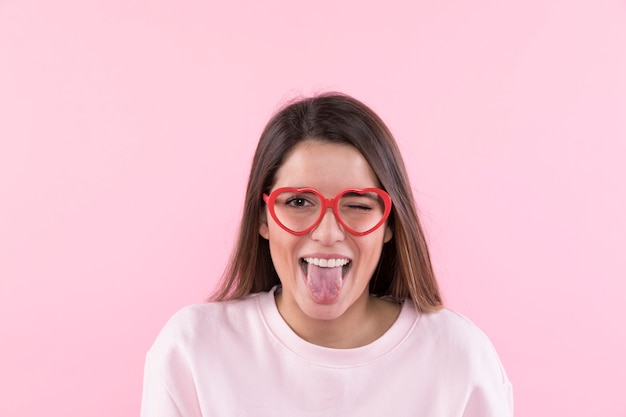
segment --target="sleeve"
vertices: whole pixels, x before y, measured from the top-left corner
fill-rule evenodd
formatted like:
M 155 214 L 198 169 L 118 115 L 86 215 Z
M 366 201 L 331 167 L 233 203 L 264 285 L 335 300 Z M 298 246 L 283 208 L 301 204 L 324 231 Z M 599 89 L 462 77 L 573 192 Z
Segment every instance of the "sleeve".
M 462 417 L 513 417 L 514 413 L 513 408 L 513 392 L 511 383 L 507 379 L 504 383 L 490 387 L 480 386 L 476 386 L 471 392 Z
M 151 359 L 150 351 L 146 356 L 144 371 L 143 387 L 140 417 L 183 417 L 178 408 L 172 396 L 166 387 L 161 375 L 157 371 L 154 363 Z
M 197 345 L 197 324 L 196 311 L 192 308 L 183 308 L 171 317 L 159 334 L 146 355 L 141 406 L 141 417 L 202 417 L 202 412 L 194 375 L 198 372 L 196 356 L 201 349 Z
M 462 417 L 514 417 L 513 388 L 498 354 L 494 346 L 484 332 L 466 319 L 464 320 L 472 326 L 468 327 L 470 337 L 465 341 L 468 355 L 466 360 L 470 376 L 466 399 L 463 410 Z

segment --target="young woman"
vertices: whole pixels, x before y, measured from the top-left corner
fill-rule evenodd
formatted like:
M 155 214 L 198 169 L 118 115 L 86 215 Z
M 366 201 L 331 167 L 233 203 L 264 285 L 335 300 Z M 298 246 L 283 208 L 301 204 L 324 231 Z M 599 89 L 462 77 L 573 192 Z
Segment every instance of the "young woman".
M 142 417 L 276 416 L 368 416 L 472 417 L 512 416 L 512 389 L 495 351 L 486 336 L 467 319 L 443 307 L 403 162 L 391 133 L 379 117 L 363 103 L 343 94 L 326 94 L 290 103 L 272 118 L 261 135 L 251 169 L 239 239 L 221 286 L 211 302 L 184 308 L 168 322 L 147 355 L 142 406 Z

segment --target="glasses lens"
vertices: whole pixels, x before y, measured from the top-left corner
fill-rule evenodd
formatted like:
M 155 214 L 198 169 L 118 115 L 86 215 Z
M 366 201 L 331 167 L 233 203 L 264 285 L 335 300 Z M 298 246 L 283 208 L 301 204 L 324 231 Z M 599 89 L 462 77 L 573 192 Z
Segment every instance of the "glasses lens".
M 382 197 L 376 192 L 357 193 L 351 192 L 342 195 L 337 203 L 337 212 L 342 222 L 351 232 L 364 233 L 369 231 L 380 223 L 385 213 L 385 203 Z M 323 207 L 323 203 L 317 194 L 309 192 L 284 191 L 278 195 L 274 203 L 274 211 L 277 218 L 285 227 L 297 233 L 308 229 L 318 221 Z
M 295 232 L 301 232 L 312 226 L 319 217 L 323 203 L 318 195 L 309 192 L 297 193 L 293 191 L 285 191 L 278 195 L 274 203 L 274 212 L 279 221 L 287 228 Z
M 347 193 L 341 196 L 338 203 L 338 209 L 339 215 L 343 223 L 350 229 L 358 233 L 366 232 L 378 225 L 384 215 L 385 209 L 384 201 L 380 195 L 375 192 L 368 192 L 363 194 L 355 193 Z

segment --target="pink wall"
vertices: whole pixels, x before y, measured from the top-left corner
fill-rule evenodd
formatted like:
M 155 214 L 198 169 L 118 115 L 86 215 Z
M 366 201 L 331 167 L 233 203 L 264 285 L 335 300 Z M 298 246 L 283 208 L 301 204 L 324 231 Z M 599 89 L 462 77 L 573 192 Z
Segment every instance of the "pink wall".
M 336 89 L 350 93 L 372 105 L 392 127 L 407 160 L 448 305 L 475 320 L 493 340 L 516 388 L 516 416 L 626 416 L 626 323 L 626 237 L 626 194 L 626 6 L 623 1 L 445 1 L 385 2 L 356 0 L 307 2 L 275 1 L 196 2 L 192 1 L 15 1 L 0 2 L 0 416 L 127 417 L 138 414 L 144 353 L 167 318 L 183 305 L 200 301 L 211 291 L 226 261 L 238 221 L 246 176 L 253 148 L 265 122 L 281 100 L 302 92 Z

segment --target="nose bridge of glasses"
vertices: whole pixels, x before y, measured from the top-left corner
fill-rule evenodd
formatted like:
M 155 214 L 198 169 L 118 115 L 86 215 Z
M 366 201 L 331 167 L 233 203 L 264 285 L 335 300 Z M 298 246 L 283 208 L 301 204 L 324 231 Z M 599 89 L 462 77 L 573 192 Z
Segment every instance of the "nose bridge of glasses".
M 322 210 L 320 214 L 318 223 L 322 222 L 329 212 L 331 213 L 337 223 L 339 222 L 339 214 L 336 205 L 337 198 L 328 198 L 324 197 L 323 199 Z
M 322 213 L 320 213 L 320 223 L 326 215 L 330 210 L 338 224 L 341 224 L 340 218 L 340 214 L 338 206 L 339 201 L 340 197 L 339 195 L 332 198 L 328 198 L 324 197 L 323 201 Z
M 326 222 L 326 218 L 329 213 L 331 214 L 331 221 L 335 221 L 334 222 L 337 228 L 343 229 L 341 223 L 339 219 L 338 211 L 336 208 L 336 202 L 337 198 L 328 198 L 320 194 L 321 203 L 321 211 L 317 220 L 313 227 L 316 229 L 320 228 L 321 224 L 322 223 Z
M 330 208 L 334 208 L 337 198 L 333 197 L 334 198 L 327 198 L 325 197 L 323 198 L 324 202 L 323 207 L 323 211 L 325 212 Z
M 326 199 L 326 203 L 317 221 L 312 228 L 311 235 L 316 240 L 331 242 L 338 241 L 345 237 L 345 230 L 343 225 L 333 208 L 332 204 L 328 205 L 330 200 Z

